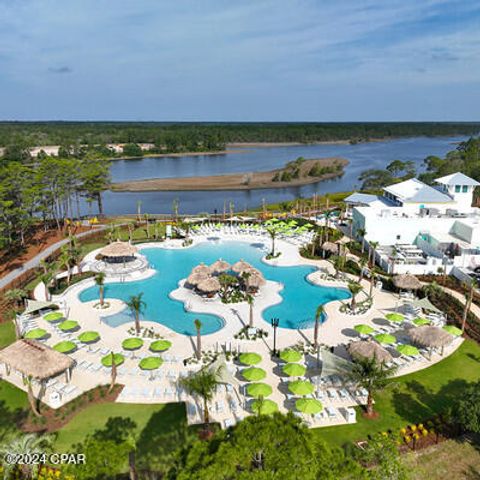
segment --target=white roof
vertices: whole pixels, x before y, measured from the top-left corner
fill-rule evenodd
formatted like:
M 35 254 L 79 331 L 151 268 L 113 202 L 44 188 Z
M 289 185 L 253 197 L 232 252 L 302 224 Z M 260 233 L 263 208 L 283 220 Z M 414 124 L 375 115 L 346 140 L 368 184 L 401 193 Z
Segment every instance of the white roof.
M 479 186 L 480 183 L 473 179 L 460 172 L 458 172 L 436 179 L 435 182 L 445 185 L 456 185 L 475 186 Z
M 445 203 L 453 201 L 451 197 L 428 185 L 415 178 L 410 179 L 396 184 L 394 184 L 384 188 L 385 191 L 395 196 L 399 199 L 405 202 L 422 203 Z

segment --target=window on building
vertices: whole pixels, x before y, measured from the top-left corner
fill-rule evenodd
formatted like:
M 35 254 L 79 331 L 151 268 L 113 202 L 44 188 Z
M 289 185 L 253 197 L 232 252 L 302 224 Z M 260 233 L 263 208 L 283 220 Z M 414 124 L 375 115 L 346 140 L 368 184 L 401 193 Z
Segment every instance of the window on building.
M 461 186 L 460 185 L 456 185 L 455 188 L 455 193 L 460 193 L 461 189 Z
M 467 193 L 468 191 L 468 186 L 464 185 L 463 187 L 462 185 L 462 191 L 463 193 Z
M 396 235 L 396 239 L 399 240 L 401 239 L 401 235 Z

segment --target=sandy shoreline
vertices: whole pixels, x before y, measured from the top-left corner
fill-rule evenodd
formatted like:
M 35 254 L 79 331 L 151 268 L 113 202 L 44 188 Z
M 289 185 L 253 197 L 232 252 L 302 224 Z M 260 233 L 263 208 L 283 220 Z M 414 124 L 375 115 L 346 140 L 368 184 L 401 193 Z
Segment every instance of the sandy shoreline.
M 307 172 L 318 162 L 324 167 L 340 164 L 344 168 L 348 164 L 348 160 L 338 157 L 330 157 L 332 158 L 310 159 L 305 161 L 302 165 L 300 178 L 285 182 L 281 181 L 272 182 L 272 178 L 275 174 L 284 170 L 284 168 L 277 169 L 265 172 L 246 172 L 222 175 L 189 177 L 165 178 L 159 178 L 115 183 L 111 185 L 111 191 L 134 192 L 163 191 L 203 191 L 226 190 L 247 190 L 281 188 L 301 186 L 320 182 L 343 174 L 343 168 L 338 172 L 329 173 L 316 177 L 307 176 Z

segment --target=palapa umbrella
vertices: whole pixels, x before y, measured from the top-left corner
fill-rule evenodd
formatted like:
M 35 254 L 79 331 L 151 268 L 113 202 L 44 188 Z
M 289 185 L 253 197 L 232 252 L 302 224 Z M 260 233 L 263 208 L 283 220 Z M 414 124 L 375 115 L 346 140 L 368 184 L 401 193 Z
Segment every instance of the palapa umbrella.
M 237 273 L 241 273 L 249 270 L 253 267 L 242 259 L 241 260 L 237 262 L 233 265 L 231 269 L 235 272 Z
M 105 356 L 101 359 L 101 361 L 102 365 L 106 367 L 111 367 L 112 365 L 112 356 L 113 355 L 109 354 Z M 124 363 L 125 359 L 123 355 L 119 353 L 115 353 L 114 356 L 113 360 L 116 366 L 118 366 Z
M 201 282 L 209 278 L 210 277 L 206 274 L 200 273 L 193 272 L 195 273 L 192 273 L 188 276 L 186 281 L 189 285 L 196 286 Z
M 197 289 L 205 293 L 211 293 L 218 292 L 221 288 L 220 282 L 219 282 L 217 278 L 213 277 L 209 277 L 202 281 L 197 285 Z
M 286 349 L 280 352 L 280 358 L 284 361 L 289 363 L 292 362 L 299 362 L 302 358 L 302 353 L 297 350 L 291 349 Z
M 319 400 L 311 398 L 301 398 L 295 401 L 295 405 L 298 411 L 308 414 L 316 414 L 323 410 L 323 405 Z
M 354 358 L 376 358 L 377 361 L 382 363 L 391 361 L 392 357 L 390 353 L 380 346 L 377 342 L 369 341 L 357 341 L 349 344 L 348 349 L 350 355 Z
M 79 328 L 79 325 L 77 321 L 71 320 L 65 320 L 65 321 L 60 324 L 59 324 L 58 328 L 63 331 L 71 331 L 76 329 Z
M 418 317 L 413 320 L 413 323 L 417 326 L 421 326 L 430 325 L 431 322 L 427 319 L 422 317 Z
M 451 325 L 447 325 L 443 327 L 443 330 L 454 336 L 461 336 L 462 334 L 462 330 L 455 326 Z
M 229 263 L 221 259 L 220 259 L 216 261 L 211 265 L 210 264 L 210 268 L 213 273 L 223 273 L 230 270 L 231 266 Z
M 64 315 L 60 312 L 52 312 L 43 316 L 43 319 L 50 323 L 54 323 L 64 319 Z
M 143 339 L 135 337 L 130 338 L 126 339 L 122 342 L 122 348 L 126 350 L 136 350 L 142 347 L 144 343 Z
M 53 349 L 61 353 L 68 353 L 72 352 L 77 348 L 76 344 L 71 341 L 62 341 L 53 346 Z
M 105 247 L 100 251 L 100 255 L 106 257 L 114 258 L 129 257 L 134 256 L 138 251 L 136 247 L 127 242 L 122 241 L 118 240 L 115 242 L 111 243 Z
M 47 331 L 44 329 L 40 328 L 36 328 L 27 332 L 24 336 L 24 338 L 37 340 L 43 338 L 47 335 Z
M 337 254 L 339 252 L 339 248 L 337 244 L 332 242 L 326 241 L 321 245 L 322 250 L 333 254 Z
M 254 401 L 253 400 L 251 407 L 252 411 L 258 414 L 272 414 L 278 411 L 278 406 L 274 401 L 267 399 L 266 400 L 262 399 L 258 399 Z
M 273 391 L 271 386 L 265 383 L 253 383 L 248 385 L 246 389 L 248 394 L 253 397 L 257 398 L 258 397 L 267 397 L 272 394 L 272 390 Z
M 86 331 L 84 332 L 83 332 L 77 337 L 79 341 L 86 344 L 93 343 L 99 340 L 101 335 L 97 332 L 93 331 Z
M 419 354 L 419 349 L 412 345 L 403 344 L 397 346 L 396 350 L 403 355 L 408 356 L 415 356 Z
M 151 352 L 156 352 L 168 350 L 172 345 L 172 342 L 162 339 L 158 340 L 151 343 L 150 348 Z
M 244 378 L 248 381 L 256 381 L 263 380 L 266 376 L 266 372 L 262 368 L 254 367 L 249 367 L 251 368 L 244 369 L 241 373 L 243 377 Z
M 258 353 L 250 352 L 245 352 L 247 353 L 243 353 L 239 356 L 239 360 L 242 364 L 247 365 L 255 365 L 261 362 L 262 358 Z
M 404 315 L 400 313 L 396 312 L 391 312 L 393 313 L 387 313 L 385 316 L 385 318 L 391 322 L 400 323 L 404 321 L 405 319 Z
M 300 364 L 296 363 L 289 363 L 285 365 L 282 368 L 283 373 L 289 376 L 295 377 L 304 376 L 306 372 L 306 367 Z
M 366 324 L 358 324 L 354 326 L 354 330 L 363 335 L 367 335 L 371 334 L 375 332 L 375 329 L 372 327 Z
M 150 376 L 150 380 L 154 379 L 153 378 L 153 371 L 157 369 L 163 364 L 163 360 L 159 357 L 155 357 L 151 356 L 152 357 L 147 357 L 143 359 L 139 362 L 139 365 L 140 369 L 144 370 L 148 370 L 152 372 Z
M 199 273 L 205 275 L 210 275 L 211 273 L 211 268 L 203 263 L 200 264 L 192 269 L 191 273 Z
M 376 339 L 379 343 L 386 344 L 393 344 L 397 342 L 396 337 L 390 334 L 383 333 L 381 334 L 375 335 L 375 341 Z
M 444 330 L 435 326 L 422 326 L 410 329 L 408 332 L 413 341 L 418 344 L 430 348 L 443 347 L 448 344 L 452 342 L 452 336 Z
M 314 385 L 308 381 L 304 380 L 295 380 L 297 381 L 289 382 L 288 387 L 289 391 L 296 395 L 308 395 L 314 392 Z
M 266 282 L 262 275 L 256 273 L 251 275 L 247 278 L 245 282 L 248 288 L 259 288 L 264 285 L 266 284 Z
M 421 288 L 422 286 L 421 282 L 413 275 L 409 274 L 400 274 L 402 275 L 397 275 L 393 277 L 393 284 L 398 288 L 402 290 L 416 290 Z

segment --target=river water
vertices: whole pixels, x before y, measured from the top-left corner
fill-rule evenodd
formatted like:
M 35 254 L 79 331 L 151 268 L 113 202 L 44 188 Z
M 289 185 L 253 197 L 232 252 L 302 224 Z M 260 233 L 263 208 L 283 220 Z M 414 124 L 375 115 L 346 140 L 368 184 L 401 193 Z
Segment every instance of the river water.
M 132 213 L 136 212 L 138 200 L 142 202 L 142 212 L 151 213 L 171 213 L 173 200 L 178 199 L 180 213 L 222 212 L 224 204 L 234 203 L 235 211 L 241 211 L 247 208 L 260 206 L 262 202 L 271 203 L 319 194 L 352 190 L 360 188 L 358 177 L 362 171 L 371 168 L 383 169 L 393 160 L 413 160 L 420 171 L 425 157 L 429 155 L 443 156 L 449 151 L 455 149 L 455 142 L 464 141 L 465 137 L 416 137 L 377 142 L 364 143 L 353 145 L 311 145 L 251 148 L 241 149 L 241 153 L 232 153 L 217 155 L 170 157 L 152 157 L 135 160 L 117 160 L 112 163 L 111 174 L 113 182 L 141 179 L 217 175 L 236 172 L 266 171 L 281 167 L 287 162 L 301 156 L 307 159 L 312 158 L 339 156 L 350 160 L 343 177 L 300 187 L 243 191 L 183 191 L 161 192 L 104 192 L 104 210 L 106 214 L 114 215 Z

